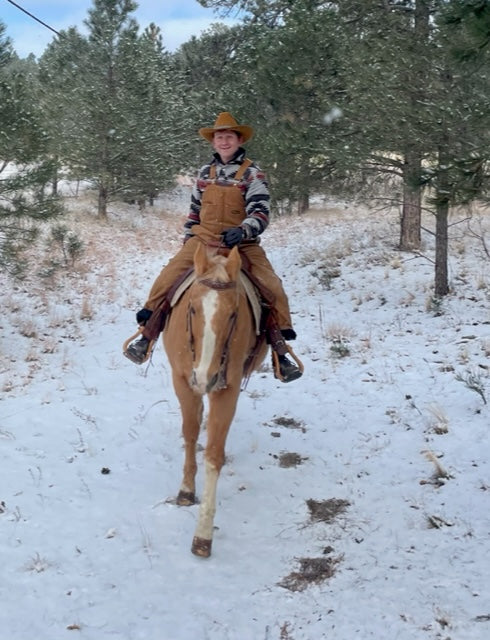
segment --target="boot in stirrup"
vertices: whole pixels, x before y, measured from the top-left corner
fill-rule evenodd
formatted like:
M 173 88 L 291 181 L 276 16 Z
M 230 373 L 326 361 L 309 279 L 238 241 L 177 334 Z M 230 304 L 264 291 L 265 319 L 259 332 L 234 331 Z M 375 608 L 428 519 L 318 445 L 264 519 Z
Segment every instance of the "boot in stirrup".
M 137 333 L 126 341 L 123 346 L 123 354 L 135 364 L 142 364 L 150 357 L 152 348 L 154 341 L 147 338 L 141 334 L 142 330 L 150 318 L 153 312 L 148 309 L 144 308 L 136 313 L 136 318 L 140 328 Z M 136 340 L 133 339 L 139 335 L 141 336 Z
M 137 340 L 136 340 L 129 345 L 123 352 L 126 357 L 136 364 L 143 364 L 149 357 L 151 353 L 151 349 L 153 342 L 144 336 L 142 336 Z
M 278 379 L 285 383 L 293 381 L 301 377 L 303 372 L 297 364 L 289 359 L 284 355 L 274 354 L 277 355 L 277 360 L 274 367 L 274 376 Z

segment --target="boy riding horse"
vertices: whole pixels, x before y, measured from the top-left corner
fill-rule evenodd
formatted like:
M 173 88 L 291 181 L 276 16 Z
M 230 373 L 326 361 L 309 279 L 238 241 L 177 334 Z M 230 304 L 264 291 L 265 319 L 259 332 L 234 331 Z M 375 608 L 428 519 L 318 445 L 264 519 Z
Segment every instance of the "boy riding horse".
M 270 308 L 266 327 L 267 339 L 273 351 L 274 371 L 276 377 L 285 383 L 300 378 L 303 369 L 285 355 L 292 351 L 285 341 L 296 339 L 296 334 L 293 329 L 288 300 L 280 279 L 275 273 L 260 244 L 260 236 L 269 224 L 269 192 L 265 175 L 256 164 L 247 158 L 241 145 L 248 141 L 253 135 L 253 129 L 246 125 L 239 125 L 229 112 L 221 112 L 212 127 L 200 128 L 199 134 L 213 146 L 215 152 L 211 162 L 202 167 L 192 193 L 190 213 L 185 224 L 184 244 L 178 253 L 168 262 L 154 282 L 144 307 L 135 315 L 142 335 L 125 349 L 124 353 L 133 363 L 141 364 L 149 357 L 152 345 L 164 327 L 166 317 L 170 308 L 169 292 L 177 280 L 192 267 L 196 248 L 200 242 L 214 248 L 225 247 L 230 249 L 237 244 L 243 261 Z

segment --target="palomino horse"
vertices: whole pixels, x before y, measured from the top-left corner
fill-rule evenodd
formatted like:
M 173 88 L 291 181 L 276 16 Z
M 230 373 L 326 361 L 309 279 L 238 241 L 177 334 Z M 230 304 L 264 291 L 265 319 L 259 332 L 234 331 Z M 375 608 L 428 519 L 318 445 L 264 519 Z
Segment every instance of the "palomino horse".
M 177 500 L 178 505 L 195 504 L 196 448 L 203 412 L 203 396 L 208 396 L 207 441 L 205 452 L 205 479 L 197 526 L 192 544 L 192 553 L 208 558 L 211 550 L 218 478 L 225 459 L 225 442 L 235 412 L 243 377 L 249 367 L 247 361 L 257 342 L 254 318 L 240 278 L 241 259 L 237 247 L 231 250 L 227 258 L 210 254 L 202 243 L 197 249 L 194 259 L 195 279 L 170 314 L 163 336 L 164 345 L 172 370 L 173 385 L 180 404 L 185 451 L 183 478 Z M 251 368 L 257 369 L 267 353 L 267 344 L 263 340 L 254 356 Z

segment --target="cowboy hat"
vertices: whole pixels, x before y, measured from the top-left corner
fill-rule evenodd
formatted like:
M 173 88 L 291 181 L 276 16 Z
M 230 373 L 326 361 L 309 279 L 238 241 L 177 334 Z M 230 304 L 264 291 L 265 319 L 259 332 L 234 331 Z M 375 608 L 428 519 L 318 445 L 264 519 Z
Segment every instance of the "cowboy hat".
M 250 126 L 244 125 L 239 125 L 233 116 L 228 112 L 221 112 L 218 116 L 213 127 L 207 127 L 199 129 L 199 134 L 209 142 L 212 142 L 214 134 L 218 131 L 229 130 L 236 132 L 243 137 L 243 142 L 245 142 L 253 136 L 254 130 Z

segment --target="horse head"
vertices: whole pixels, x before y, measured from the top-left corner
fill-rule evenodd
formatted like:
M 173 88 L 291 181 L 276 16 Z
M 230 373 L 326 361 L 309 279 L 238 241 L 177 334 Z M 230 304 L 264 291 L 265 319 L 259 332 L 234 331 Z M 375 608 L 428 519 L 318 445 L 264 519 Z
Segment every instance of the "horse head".
M 190 384 L 193 390 L 201 395 L 228 388 L 229 366 L 231 355 L 237 341 L 236 330 L 240 297 L 238 280 L 241 264 L 241 260 L 237 247 L 233 248 L 227 256 L 211 254 L 204 245 L 198 245 L 194 258 L 196 279 L 190 290 L 187 317 L 187 326 L 193 363 Z M 235 378 L 241 379 L 241 371 Z M 237 363 L 240 368 L 243 363 Z

